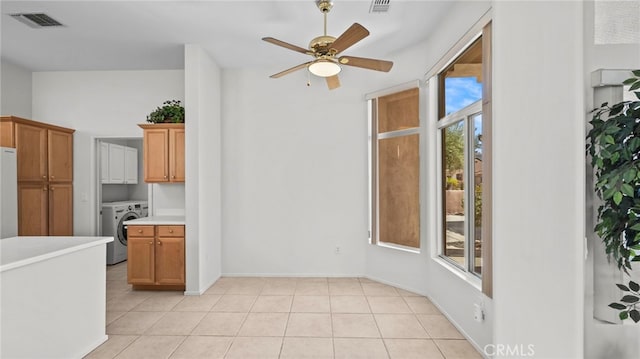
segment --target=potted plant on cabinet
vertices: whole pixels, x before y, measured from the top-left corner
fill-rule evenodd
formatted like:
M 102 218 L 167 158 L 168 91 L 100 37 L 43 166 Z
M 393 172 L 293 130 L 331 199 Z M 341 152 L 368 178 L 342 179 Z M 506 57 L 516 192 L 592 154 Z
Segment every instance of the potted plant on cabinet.
M 162 107 L 159 107 L 147 116 L 147 122 L 154 123 L 185 123 L 185 112 L 184 108 L 179 100 L 168 100 L 164 102 Z
M 593 117 L 590 123 L 592 127 L 587 136 L 587 152 L 590 156 L 595 173 L 595 192 L 602 201 L 599 208 L 595 230 L 604 243 L 607 255 L 615 260 L 619 268 L 628 274 L 632 267 L 632 262 L 640 261 L 640 100 L 640 70 L 635 70 L 632 77 L 622 83 L 628 85 L 638 100 L 634 101 L 624 101 L 611 105 L 605 103 L 593 111 Z M 622 291 L 630 293 L 621 298 L 619 303 L 610 303 L 610 307 L 619 311 L 619 318 L 623 320 L 630 318 L 636 323 L 640 321 L 640 296 L 638 292 L 640 286 L 632 280 L 628 285 L 616 284 Z

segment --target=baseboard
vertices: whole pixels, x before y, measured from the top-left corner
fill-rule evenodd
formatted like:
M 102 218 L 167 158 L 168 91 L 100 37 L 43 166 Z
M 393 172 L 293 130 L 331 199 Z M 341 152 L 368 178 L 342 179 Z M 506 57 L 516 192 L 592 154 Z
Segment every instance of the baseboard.
M 286 277 L 305 278 L 303 277 L 312 278 L 362 278 L 366 277 L 362 274 L 339 274 L 305 273 L 223 273 L 220 277 L 262 277 L 279 278 Z
M 187 296 L 198 296 L 203 295 L 218 279 L 222 276 L 217 276 L 209 283 L 201 288 L 200 290 L 194 291 L 188 290 L 190 291 L 184 291 L 184 295 Z
M 108 335 L 105 335 L 91 344 L 85 349 L 80 352 L 78 358 L 83 358 L 86 356 L 98 347 L 104 343 L 108 340 Z

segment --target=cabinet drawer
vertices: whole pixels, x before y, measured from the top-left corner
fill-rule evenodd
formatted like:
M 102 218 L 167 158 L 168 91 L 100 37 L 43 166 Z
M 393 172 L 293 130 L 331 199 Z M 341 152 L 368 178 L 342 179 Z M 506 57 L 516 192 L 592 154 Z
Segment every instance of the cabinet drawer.
M 173 225 L 171 226 L 157 226 L 158 230 L 158 237 L 184 237 L 184 226 L 182 225 Z
M 128 229 L 127 231 L 128 235 L 128 236 L 135 237 L 153 237 L 154 235 L 154 226 L 127 225 Z

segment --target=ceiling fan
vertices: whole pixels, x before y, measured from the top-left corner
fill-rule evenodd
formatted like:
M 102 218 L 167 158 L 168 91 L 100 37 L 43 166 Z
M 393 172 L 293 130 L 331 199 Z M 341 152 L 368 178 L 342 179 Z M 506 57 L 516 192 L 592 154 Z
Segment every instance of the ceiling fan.
M 389 72 L 393 66 L 393 62 L 384 60 L 347 56 L 336 57 L 342 52 L 369 35 L 369 31 L 360 24 L 355 23 L 351 26 L 341 35 L 337 38 L 327 35 L 327 15 L 333 6 L 333 2 L 328 0 L 316 0 L 316 4 L 319 9 L 324 15 L 324 35 L 314 38 L 309 45 L 309 49 L 305 49 L 301 47 L 270 37 L 264 37 L 262 40 L 297 52 L 313 56 L 314 60 L 298 65 L 270 76 L 272 78 L 277 78 L 307 67 L 309 72 L 317 76 L 325 78 L 329 89 L 332 90 L 340 86 L 340 82 L 338 74 L 341 70 L 341 65 L 353 66 L 367 69 L 385 72 Z

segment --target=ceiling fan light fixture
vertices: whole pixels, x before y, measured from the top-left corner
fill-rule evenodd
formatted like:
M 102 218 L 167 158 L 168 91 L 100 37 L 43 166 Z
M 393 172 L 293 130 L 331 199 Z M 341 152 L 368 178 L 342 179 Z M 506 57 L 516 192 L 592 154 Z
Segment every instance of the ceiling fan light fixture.
M 341 67 L 337 64 L 331 61 L 327 60 L 317 60 L 308 67 L 309 72 L 310 72 L 316 76 L 321 77 L 331 77 L 337 75 L 341 71 Z

